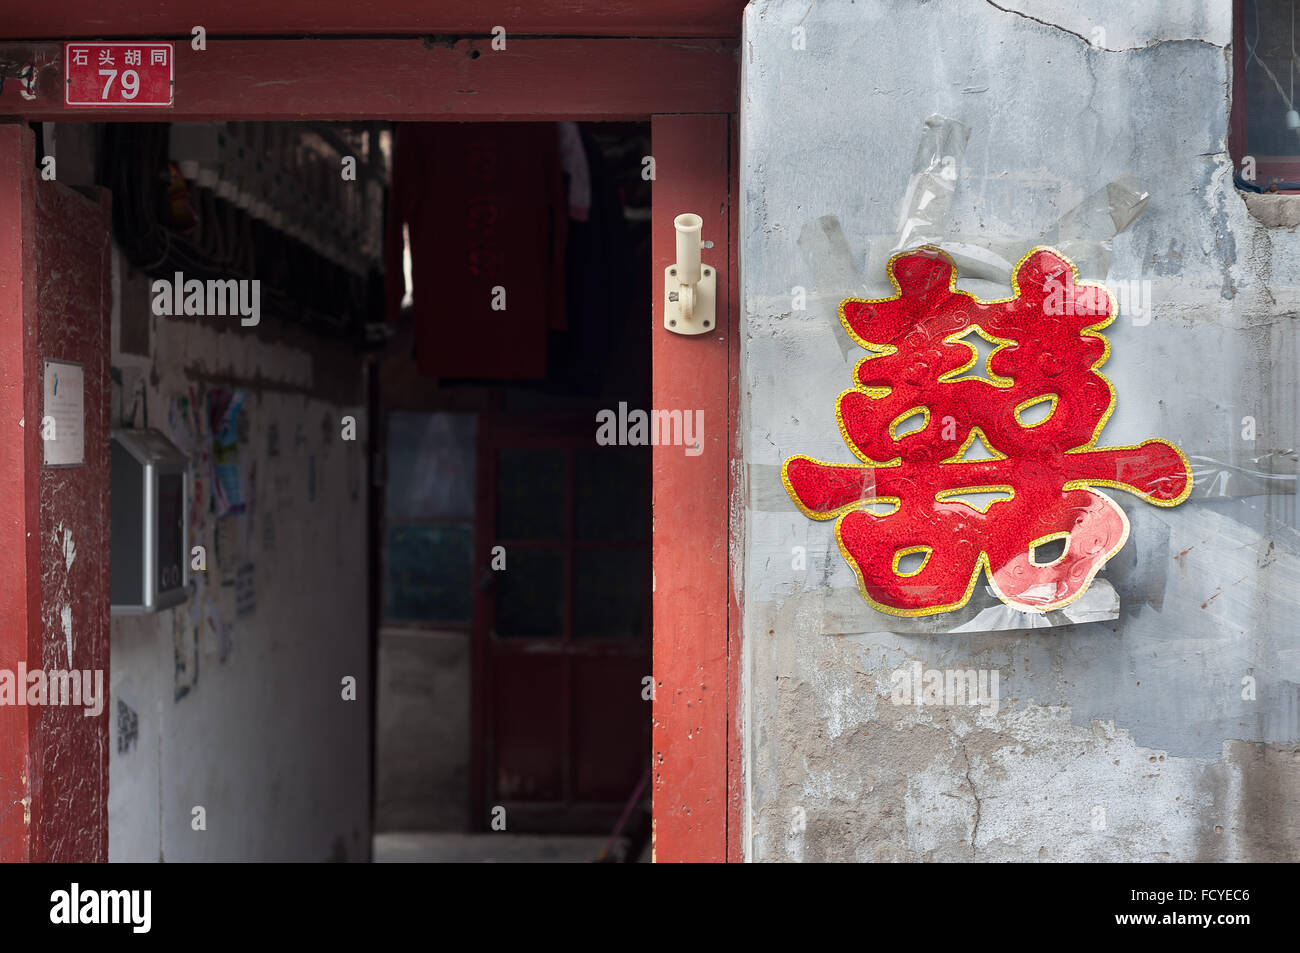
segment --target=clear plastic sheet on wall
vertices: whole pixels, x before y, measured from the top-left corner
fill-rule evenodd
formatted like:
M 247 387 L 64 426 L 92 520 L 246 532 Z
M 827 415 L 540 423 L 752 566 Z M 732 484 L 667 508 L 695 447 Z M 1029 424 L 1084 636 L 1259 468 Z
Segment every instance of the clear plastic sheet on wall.
M 957 121 L 938 115 L 931 115 L 924 123 L 901 211 L 897 239 L 890 253 L 930 244 L 937 244 L 945 237 L 947 219 L 970 131 L 968 127 Z
M 898 305 L 879 301 L 837 302 L 863 294 L 864 281 L 839 221 L 830 214 L 804 224 L 797 242 L 811 277 L 815 301 L 808 307 L 832 325 L 842 357 L 860 354 L 883 359 L 855 371 L 856 392 L 842 394 L 835 410 L 842 433 L 859 459 L 885 461 L 893 457 L 909 421 L 923 417 L 917 432 L 962 424 L 963 446 L 946 464 L 974 459 L 974 452 L 987 451 L 990 425 L 978 403 L 997 394 L 953 381 L 979 399 L 953 416 L 932 417 L 920 394 L 910 411 L 893 399 L 894 377 L 867 380 L 873 368 L 884 368 L 898 350 L 912 352 L 913 372 L 941 359 L 938 339 L 922 347 L 918 337 L 935 330 L 935 308 L 952 310 L 953 326 L 970 327 L 998 349 L 1014 344 L 1038 365 L 1065 360 L 1085 373 L 1096 356 L 1086 352 L 1089 339 L 1048 330 L 1057 325 L 1048 285 L 1058 284 L 1065 323 L 1077 316 L 1103 319 L 1115 304 L 1070 277 L 1072 263 L 1081 279 L 1106 277 L 1114 238 L 1144 212 L 1150 196 L 1134 177 L 1125 175 L 1090 194 L 1036 240 L 981 240 L 977 243 L 949 233 L 948 218 L 971 128 L 947 117 L 932 115 L 923 124 L 893 241 L 873 241 L 869 281 L 889 269 L 898 292 Z M 819 520 L 834 518 L 839 547 L 857 574 L 863 602 L 838 589 L 809 596 L 827 600 L 820 613 L 826 629 L 845 633 L 883 629 L 917 631 L 971 631 L 1025 628 L 1118 618 L 1119 597 L 1109 582 L 1092 577 L 1128 538 L 1129 525 L 1122 510 L 1105 494 L 1071 487 L 1069 474 L 1060 474 L 1067 487 L 1038 501 L 1049 508 L 1080 507 L 1080 522 L 1106 537 L 1105 553 L 1083 558 L 1077 531 L 1046 533 L 1030 542 L 1028 555 L 1002 554 L 995 564 L 976 563 L 977 582 L 963 596 L 955 589 L 933 605 L 918 603 L 899 578 L 922 573 L 936 549 L 916 545 L 895 554 L 892 571 L 867 568 L 868 539 L 886 524 L 877 517 L 893 514 L 863 513 L 854 500 L 880 499 L 898 505 L 895 493 L 914 486 L 915 474 L 891 488 L 895 462 L 867 466 L 829 464 L 796 455 L 780 471 L 786 491 L 805 514 Z M 1065 394 L 1020 394 L 1016 396 L 1052 402 L 1046 416 L 1078 417 L 1069 433 L 1048 441 L 1085 455 L 1060 459 L 1097 468 L 1094 479 L 1136 493 L 1159 506 L 1177 505 L 1186 495 L 1187 465 L 1179 450 L 1163 440 L 1148 440 L 1141 447 L 1094 450 L 1080 446 L 1091 432 L 1094 440 L 1110 412 Z M 1018 269 L 1029 269 L 1019 275 L 1018 308 L 1025 314 L 1005 325 L 1018 341 L 989 336 L 989 328 L 1008 321 L 1005 308 L 966 304 L 967 297 L 949 298 L 948 284 L 958 277 L 1010 282 Z M 1005 484 L 1018 465 L 996 463 L 1003 455 L 994 448 L 975 487 L 962 488 L 969 498 L 1003 494 L 1008 505 L 1015 496 Z M 1043 434 L 1060 428 L 1056 426 L 1031 434 L 1019 415 L 1031 399 L 1014 408 L 1016 425 L 998 435 L 998 443 L 1009 440 L 1041 456 Z M 1023 499 L 989 517 L 990 501 L 962 501 L 981 509 L 970 519 L 989 533 L 1016 513 L 1014 523 L 1028 518 Z M 993 371 L 993 359 L 973 347 L 972 364 L 982 364 L 995 388 L 1014 388 L 1014 381 Z M 871 445 L 880 409 L 902 413 L 889 426 L 886 444 Z M 1055 562 L 1034 556 L 1042 546 L 1067 540 Z M 1041 253 L 1027 263 L 1021 259 L 1032 246 L 1049 244 L 1063 254 Z M 951 267 L 932 254 L 908 255 L 923 245 L 941 248 Z M 935 527 L 953 514 L 936 496 Z M 1024 322 L 1035 308 L 1050 320 Z M 1044 524 L 1057 520 L 1036 509 L 1034 518 Z M 985 427 L 968 426 L 974 418 L 986 419 Z M 891 326 L 887 337 L 867 339 Z M 888 598 L 878 586 L 896 590 Z M 975 544 L 962 538 L 957 548 Z M 965 451 L 979 440 L 969 459 Z

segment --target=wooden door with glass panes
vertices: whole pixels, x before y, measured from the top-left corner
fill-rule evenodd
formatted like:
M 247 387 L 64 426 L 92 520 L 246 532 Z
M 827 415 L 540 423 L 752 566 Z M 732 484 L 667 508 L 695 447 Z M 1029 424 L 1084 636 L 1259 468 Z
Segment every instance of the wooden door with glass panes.
M 479 425 L 477 579 L 473 665 L 475 740 L 473 818 L 486 827 L 494 807 L 505 807 L 509 830 L 608 830 L 645 775 L 650 759 L 650 701 L 643 698 L 643 681 L 651 672 L 650 447 L 597 446 L 591 414 L 575 419 L 483 415 Z

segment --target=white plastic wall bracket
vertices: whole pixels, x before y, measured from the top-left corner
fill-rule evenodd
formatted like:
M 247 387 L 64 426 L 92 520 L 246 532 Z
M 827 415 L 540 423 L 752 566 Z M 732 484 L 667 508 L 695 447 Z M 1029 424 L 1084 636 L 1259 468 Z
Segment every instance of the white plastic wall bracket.
M 671 332 L 687 335 L 708 333 L 716 328 L 716 294 L 717 278 L 716 269 L 701 262 L 701 241 L 702 217 L 693 213 L 683 213 L 674 219 L 676 234 L 676 262 L 664 270 L 664 327 Z

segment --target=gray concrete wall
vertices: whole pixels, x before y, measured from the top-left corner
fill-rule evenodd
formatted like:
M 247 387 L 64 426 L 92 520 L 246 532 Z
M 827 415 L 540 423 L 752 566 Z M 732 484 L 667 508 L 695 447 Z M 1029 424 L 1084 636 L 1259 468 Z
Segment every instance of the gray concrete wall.
M 1300 236 L 1256 221 L 1234 186 L 1226 142 L 1231 94 L 1231 0 L 1159 3 L 941 0 L 776 0 L 749 4 L 742 43 L 742 388 L 746 510 L 738 579 L 744 598 L 747 855 L 754 860 L 1293 860 L 1300 856 L 1300 627 L 1296 613 L 1300 560 L 1294 503 L 1298 349 L 1295 318 Z M 780 483 L 780 463 L 794 453 L 853 463 L 835 425 L 834 404 L 864 352 L 849 342 L 833 313 L 841 297 L 889 295 L 882 264 L 892 243 L 922 124 L 931 113 L 952 117 L 972 129 L 948 221 L 950 236 L 1027 251 L 1065 212 L 1118 176 L 1134 174 L 1151 193 L 1146 213 L 1114 240 L 1109 272 L 1084 277 L 1148 282 L 1153 319 L 1124 315 L 1107 331 L 1113 350 L 1105 369 L 1119 400 L 1098 445 L 1128 444 L 1159 435 L 1208 460 L 1192 499 L 1174 509 L 1158 509 L 1124 493 L 1112 493 L 1132 521 L 1132 537 L 1101 575 L 1121 599 L 1114 620 L 1030 629 L 1031 618 L 1010 615 L 990 631 L 957 633 L 900 622 L 863 605 L 829 524 L 796 512 Z M 890 674 L 916 661 L 928 669 L 998 672 L 1001 704 L 991 707 L 893 705 Z M 856 268 L 837 277 L 798 247 L 803 225 L 828 214 L 842 226 Z M 1008 296 L 1006 284 L 965 280 L 961 286 L 986 298 Z M 1257 422 L 1255 440 L 1242 439 L 1247 415 Z M 791 299 L 797 286 L 809 292 L 803 311 Z M 806 568 L 796 568 L 795 547 L 806 547 Z M 1280 474 L 1261 481 L 1242 472 L 1263 470 Z

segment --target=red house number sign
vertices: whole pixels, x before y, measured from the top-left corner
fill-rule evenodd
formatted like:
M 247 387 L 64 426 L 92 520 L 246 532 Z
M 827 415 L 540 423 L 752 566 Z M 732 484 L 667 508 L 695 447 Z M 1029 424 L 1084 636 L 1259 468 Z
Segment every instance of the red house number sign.
M 65 105 L 79 107 L 109 106 L 114 107 L 142 106 L 147 107 L 165 107 L 173 104 L 174 55 L 173 44 L 164 42 L 70 42 L 65 44 Z

